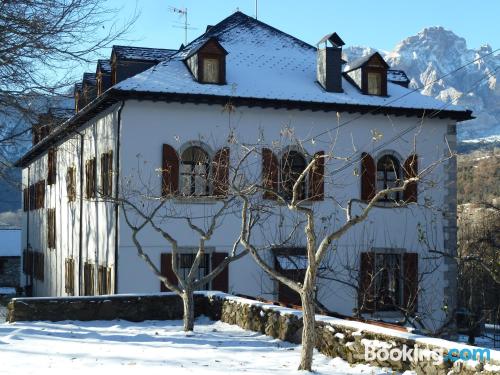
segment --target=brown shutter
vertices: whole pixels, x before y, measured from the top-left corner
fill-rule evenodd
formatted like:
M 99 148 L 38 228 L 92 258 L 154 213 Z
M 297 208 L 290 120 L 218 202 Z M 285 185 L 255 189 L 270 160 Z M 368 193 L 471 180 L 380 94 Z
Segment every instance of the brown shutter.
M 229 176 L 229 169 L 230 149 L 226 147 L 221 149 L 216 152 L 212 164 L 213 190 L 213 195 L 218 196 L 223 196 L 227 195 L 228 190 Z
M 278 176 L 279 168 L 278 159 L 270 149 L 264 148 L 262 151 L 262 179 L 263 187 L 278 192 Z M 266 191 L 263 195 L 263 199 L 276 199 L 276 195 L 271 192 Z
M 403 301 L 403 308 L 407 309 L 411 311 L 416 311 L 418 302 L 418 253 L 405 253 L 403 257 L 403 274 L 404 278 Z
M 173 271 L 172 266 L 172 254 L 170 253 L 161 253 L 161 274 L 166 277 L 169 282 L 175 285 L 178 285 L 178 281 L 176 276 Z M 160 289 L 162 292 L 166 292 L 171 291 L 163 284 L 165 283 L 161 282 Z
M 324 199 L 324 178 L 325 164 L 324 151 L 320 151 L 315 153 L 314 157 L 320 157 L 315 163 L 315 165 L 310 169 L 309 174 L 309 199 L 315 201 L 319 201 Z
M 177 153 L 173 147 L 167 144 L 163 144 L 162 163 L 162 196 L 166 197 L 165 196 L 178 193 L 179 177 L 179 159 Z
M 368 201 L 374 198 L 376 191 L 376 169 L 374 159 L 367 153 L 362 153 L 361 166 L 361 200 Z
M 215 277 L 212 281 L 212 290 L 216 290 L 224 292 L 228 292 L 229 276 L 228 267 L 225 267 L 220 274 Z M 228 253 L 214 252 L 212 255 L 212 269 L 215 269 L 219 264 L 223 262 L 226 257 L 228 257 Z
M 404 164 L 404 171 L 405 179 L 417 177 L 418 173 L 418 156 L 414 154 L 409 156 L 406 160 Z M 405 202 L 417 202 L 418 196 L 418 189 L 417 182 L 411 182 L 406 187 L 403 194 L 403 198 Z
M 29 192 L 28 188 L 24 188 L 23 191 L 23 209 L 25 212 L 29 210 Z
M 370 252 L 362 252 L 360 262 L 360 272 L 359 279 L 360 281 L 358 293 L 358 307 L 364 311 L 373 311 L 375 307 L 374 292 L 375 282 L 374 284 L 375 272 L 375 254 Z
M 56 159 L 56 149 L 52 148 L 53 149 L 49 149 L 48 154 L 48 164 L 47 162 L 48 167 L 47 184 L 50 185 L 54 184 L 56 181 L 57 160 Z

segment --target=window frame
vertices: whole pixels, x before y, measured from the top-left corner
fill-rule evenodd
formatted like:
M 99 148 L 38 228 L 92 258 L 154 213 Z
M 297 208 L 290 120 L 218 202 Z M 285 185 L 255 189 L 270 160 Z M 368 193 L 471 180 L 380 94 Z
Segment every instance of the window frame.
M 68 200 L 71 203 L 76 201 L 76 168 L 75 166 L 71 166 L 67 168 L 66 179 L 66 189 Z
M 308 164 L 308 160 L 304 154 L 300 151 L 293 149 L 287 149 L 282 155 L 280 159 L 280 174 L 279 178 L 280 184 L 279 183 L 280 192 L 285 198 L 291 200 L 293 196 L 293 187 L 298 178 L 302 172 L 306 169 Z M 299 171 L 298 169 L 294 171 L 293 164 L 288 163 L 288 161 L 290 154 L 294 154 L 301 158 L 303 162 L 303 168 Z M 299 200 L 303 200 L 307 199 L 308 195 L 308 184 L 309 173 L 308 173 L 301 182 L 302 187 L 302 191 L 299 196 Z M 293 181 L 293 184 L 289 184 L 289 180 Z M 285 168 L 289 168 L 289 171 L 285 170 Z
M 47 211 L 47 248 L 50 249 L 56 249 L 56 242 L 57 244 L 56 237 L 57 232 L 56 229 L 56 212 L 55 208 L 48 208 Z
M 207 197 L 211 195 L 212 189 L 212 184 L 210 183 L 211 173 L 211 163 L 212 159 L 211 154 L 202 144 L 191 144 L 180 152 L 179 179 L 180 188 L 179 190 L 180 196 L 189 197 Z M 196 167 L 200 164 L 195 160 L 184 161 L 184 154 L 194 148 L 200 150 L 206 157 L 206 162 L 203 163 L 207 175 L 204 177 L 199 173 L 195 171 Z M 198 194 L 196 192 L 198 187 L 196 178 L 200 178 L 205 182 L 204 193 Z M 185 194 L 186 185 L 184 177 L 189 175 L 189 194 Z M 189 172 L 185 172 L 183 168 L 187 165 L 191 166 Z
M 48 150 L 47 157 L 47 185 L 53 185 L 56 183 L 57 175 L 57 149 L 55 148 L 51 148 Z
M 96 198 L 97 194 L 97 160 L 95 156 L 86 160 L 85 165 L 85 195 L 86 199 L 92 199 Z
M 399 157 L 393 153 L 383 153 L 376 159 L 375 170 L 376 171 L 375 178 L 375 184 L 377 192 L 390 187 L 395 187 L 400 185 L 401 183 L 402 172 L 401 161 Z M 389 179 L 388 173 L 390 170 L 386 168 L 379 170 L 379 164 L 382 160 L 388 158 L 393 162 L 394 167 L 391 172 L 396 174 L 395 179 Z M 394 192 L 389 195 L 383 195 L 385 196 L 379 200 L 382 202 L 400 202 L 403 196 L 403 192 Z M 383 178 L 380 178 L 380 172 L 384 173 L 383 174 Z M 394 186 L 389 186 L 390 181 Z

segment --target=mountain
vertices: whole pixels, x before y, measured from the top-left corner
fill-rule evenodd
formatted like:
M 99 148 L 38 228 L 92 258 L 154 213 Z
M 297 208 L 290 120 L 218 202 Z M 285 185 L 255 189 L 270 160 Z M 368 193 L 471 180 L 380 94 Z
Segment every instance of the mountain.
M 426 87 L 422 90 L 423 94 L 432 96 L 445 102 L 452 102 L 472 110 L 476 119 L 461 123 L 458 127 L 458 138 L 462 140 L 488 137 L 500 134 L 500 70 L 495 73 L 495 69 L 500 69 L 500 54 L 491 54 L 493 48 L 486 44 L 476 49 L 468 49 L 465 39 L 442 27 L 428 27 L 415 35 L 402 40 L 391 52 L 379 51 L 393 69 L 403 69 L 411 80 L 410 87 Z M 351 61 L 359 57 L 375 52 L 374 48 L 354 46 L 344 49 L 344 59 Z M 484 56 L 485 57 L 471 64 L 468 63 Z M 457 71 L 446 76 L 445 75 L 457 69 Z

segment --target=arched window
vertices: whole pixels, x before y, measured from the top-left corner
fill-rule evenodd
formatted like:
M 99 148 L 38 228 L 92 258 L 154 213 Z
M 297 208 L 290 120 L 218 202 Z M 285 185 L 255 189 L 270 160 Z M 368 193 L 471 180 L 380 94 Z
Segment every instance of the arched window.
M 294 151 L 289 151 L 284 154 L 282 161 L 281 172 L 282 192 L 283 196 L 288 199 L 291 199 L 293 195 L 293 188 L 295 184 L 299 177 L 306 167 L 306 161 L 304 157 L 300 152 Z M 306 183 L 305 178 L 301 182 L 298 193 L 298 199 L 306 199 Z
M 181 191 L 183 195 L 190 196 L 201 196 L 209 194 L 209 169 L 210 161 L 208 153 L 199 146 L 191 146 L 182 152 L 181 159 Z
M 377 191 L 382 191 L 380 190 L 396 187 L 400 184 L 401 171 L 400 164 L 397 158 L 391 155 L 384 155 L 378 159 L 377 164 Z M 401 192 L 393 192 L 385 196 L 384 200 L 397 201 L 401 200 Z

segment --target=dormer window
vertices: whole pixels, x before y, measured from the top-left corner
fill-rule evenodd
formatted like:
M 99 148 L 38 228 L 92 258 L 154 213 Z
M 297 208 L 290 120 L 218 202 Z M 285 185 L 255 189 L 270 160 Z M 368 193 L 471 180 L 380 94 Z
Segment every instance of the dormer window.
M 382 80 L 381 73 L 379 72 L 367 72 L 367 93 L 371 95 L 382 95 Z
M 383 96 L 387 96 L 387 73 L 389 66 L 378 52 L 354 61 L 349 64 L 349 68 L 344 73 L 344 77 L 359 89 L 364 94 L 368 95 Z
M 184 60 L 193 76 L 199 83 L 214 84 L 226 84 L 225 63 L 225 59 L 227 52 L 221 45 L 216 38 L 212 37 L 190 50 Z
M 219 59 L 217 58 L 209 58 L 205 57 L 203 60 L 203 82 L 208 83 L 219 83 L 220 81 L 219 72 L 220 68 Z

